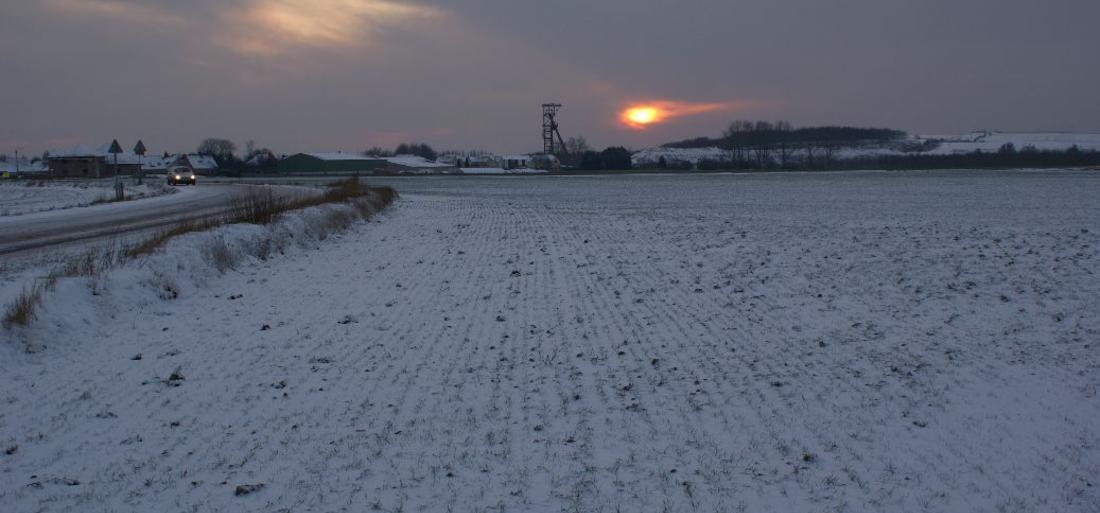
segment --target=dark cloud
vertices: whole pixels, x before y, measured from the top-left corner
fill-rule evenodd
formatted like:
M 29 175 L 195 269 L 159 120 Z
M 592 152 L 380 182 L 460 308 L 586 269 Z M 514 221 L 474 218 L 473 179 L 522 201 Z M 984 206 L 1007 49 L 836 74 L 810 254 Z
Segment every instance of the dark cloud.
M 539 147 L 538 104 L 549 99 L 564 102 L 563 129 L 566 135 L 586 135 L 595 143 L 640 146 L 683 137 L 716 133 L 732 117 L 788 119 L 798 124 L 839 123 L 895 127 L 913 131 L 1010 130 L 1100 130 L 1099 71 L 1091 65 L 1100 37 L 1093 27 L 1100 14 L 1100 3 L 1083 0 L 994 0 L 902 2 L 862 0 L 719 1 L 621 0 L 530 3 L 501 0 L 399 1 L 371 0 L 13 0 L 0 17 L 0 146 L 38 150 L 68 142 L 144 138 L 155 149 L 187 149 L 208 135 L 250 140 L 282 150 L 358 149 L 403 139 L 423 139 L 442 147 L 521 151 Z M 644 132 L 624 130 L 616 114 L 629 101 L 662 100 L 695 104 L 730 103 L 737 108 L 683 117 Z

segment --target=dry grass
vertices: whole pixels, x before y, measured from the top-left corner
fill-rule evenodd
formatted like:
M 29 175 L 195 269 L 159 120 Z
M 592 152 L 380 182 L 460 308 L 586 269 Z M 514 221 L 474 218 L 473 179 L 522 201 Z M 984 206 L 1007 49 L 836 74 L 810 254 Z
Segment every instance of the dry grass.
M 222 219 L 216 216 L 185 221 L 166 229 L 158 232 L 146 239 L 126 249 L 123 254 L 126 259 L 133 259 L 153 253 L 173 238 L 190 233 L 211 229 L 225 224 Z
M 19 296 L 11 303 L 6 307 L 3 318 L 0 321 L 0 325 L 9 330 L 16 326 L 27 326 L 35 319 L 36 315 L 35 313 L 37 308 L 42 302 L 46 287 L 41 284 L 37 284 L 28 289 L 25 288 Z
M 211 217 L 196 221 L 185 221 L 153 236 L 128 249 L 125 253 L 128 258 L 134 258 L 152 253 L 173 238 L 189 233 L 208 230 L 222 225 L 243 223 L 263 225 L 275 224 L 286 212 L 328 204 L 347 203 L 353 205 L 363 218 L 367 218 L 391 204 L 398 196 L 397 192 L 391 187 L 370 188 L 356 178 L 352 178 L 331 184 L 322 194 L 288 199 L 275 194 L 271 188 L 254 188 L 246 195 L 238 200 L 241 204 L 224 216 Z
M 243 198 L 240 206 L 228 215 L 226 224 L 245 223 L 267 225 L 274 223 L 287 211 L 291 209 L 291 202 L 279 196 L 270 188 L 253 189 Z
M 239 260 L 239 254 L 234 251 L 229 246 L 223 238 L 219 237 L 207 242 L 203 248 L 203 253 L 207 261 L 218 270 L 220 274 L 230 269 L 235 268 Z

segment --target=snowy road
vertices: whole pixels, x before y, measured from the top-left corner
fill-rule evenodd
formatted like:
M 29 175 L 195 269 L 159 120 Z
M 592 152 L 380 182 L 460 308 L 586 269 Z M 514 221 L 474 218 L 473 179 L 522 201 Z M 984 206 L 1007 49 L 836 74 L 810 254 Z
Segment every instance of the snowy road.
M 1100 173 L 931 173 L 738 176 L 395 180 L 405 199 L 375 222 L 327 241 L 317 249 L 246 266 L 175 300 L 103 296 L 95 311 L 72 311 L 67 321 L 87 328 L 53 335 L 46 350 L 34 355 L 0 350 L 0 460 L 0 502 L 15 511 L 707 511 L 851 511 L 1094 512 L 1100 510 L 1100 235 Z M 237 485 L 265 485 L 240 497 Z
M 8 217 L 0 217 L 0 255 L 6 255 L 79 242 L 84 242 L 136 232 L 142 232 L 178 223 L 183 220 L 223 212 L 234 196 L 242 192 L 243 186 L 213 185 L 180 188 L 176 194 L 126 202 L 91 206 L 75 209 L 60 210 Z

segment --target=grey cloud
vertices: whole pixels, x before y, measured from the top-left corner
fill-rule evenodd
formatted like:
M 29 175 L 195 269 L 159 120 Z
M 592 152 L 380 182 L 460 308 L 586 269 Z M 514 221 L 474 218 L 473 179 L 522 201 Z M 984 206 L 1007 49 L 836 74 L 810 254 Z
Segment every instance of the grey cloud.
M 257 142 L 284 151 L 307 149 L 359 149 L 402 136 L 426 140 L 442 147 L 477 147 L 500 151 L 524 151 L 538 148 L 538 104 L 546 100 L 564 101 L 563 128 L 567 135 L 585 135 L 598 144 L 646 145 L 684 137 L 717 133 L 732 116 L 790 120 L 797 124 L 838 123 L 895 127 L 913 131 L 955 131 L 983 128 L 1010 130 L 1049 129 L 1100 131 L 1099 71 L 1091 64 L 1100 36 L 1092 27 L 1100 16 L 1100 3 L 1085 0 L 924 2 L 853 0 L 721 1 L 617 0 L 538 3 L 497 0 L 456 0 L 418 3 L 442 13 L 440 18 L 337 28 L 361 38 L 348 45 L 288 44 L 269 55 L 250 55 L 232 47 L 233 38 L 256 33 L 257 27 L 237 25 L 251 1 L 115 1 L 141 6 L 144 22 L 85 12 L 65 15 L 45 1 L 15 0 L 0 19 L 0 97 L 3 101 L 0 143 L 39 151 L 58 141 L 143 137 L 158 149 L 187 149 L 209 134 Z M 742 110 L 687 117 L 647 132 L 632 132 L 615 125 L 615 113 L 627 100 L 744 101 Z

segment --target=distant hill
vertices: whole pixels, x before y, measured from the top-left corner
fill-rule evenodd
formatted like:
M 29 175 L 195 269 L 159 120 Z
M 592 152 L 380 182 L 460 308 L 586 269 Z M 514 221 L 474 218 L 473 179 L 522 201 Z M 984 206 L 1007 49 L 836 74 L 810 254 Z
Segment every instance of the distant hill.
M 757 130 L 755 125 L 745 122 L 736 124 L 720 138 L 705 137 L 675 142 L 634 152 L 632 162 L 637 169 L 870 169 L 1022 167 L 1071 167 L 1100 165 L 1100 134 L 1056 132 L 1002 132 L 980 131 L 950 135 L 909 135 L 899 130 L 843 127 L 819 127 L 795 129 L 777 129 L 762 122 L 763 130 Z
M 793 129 L 778 128 L 768 123 L 763 123 L 761 128 L 745 123 L 740 129 L 732 128 L 720 138 L 703 137 L 664 144 L 663 147 L 684 149 L 713 147 L 723 149 L 734 150 L 740 147 L 750 147 L 785 144 L 793 145 L 810 143 L 827 144 L 836 144 L 849 146 L 886 143 L 904 140 L 907 136 L 906 132 L 889 129 L 847 127 L 837 126 L 812 127 Z

